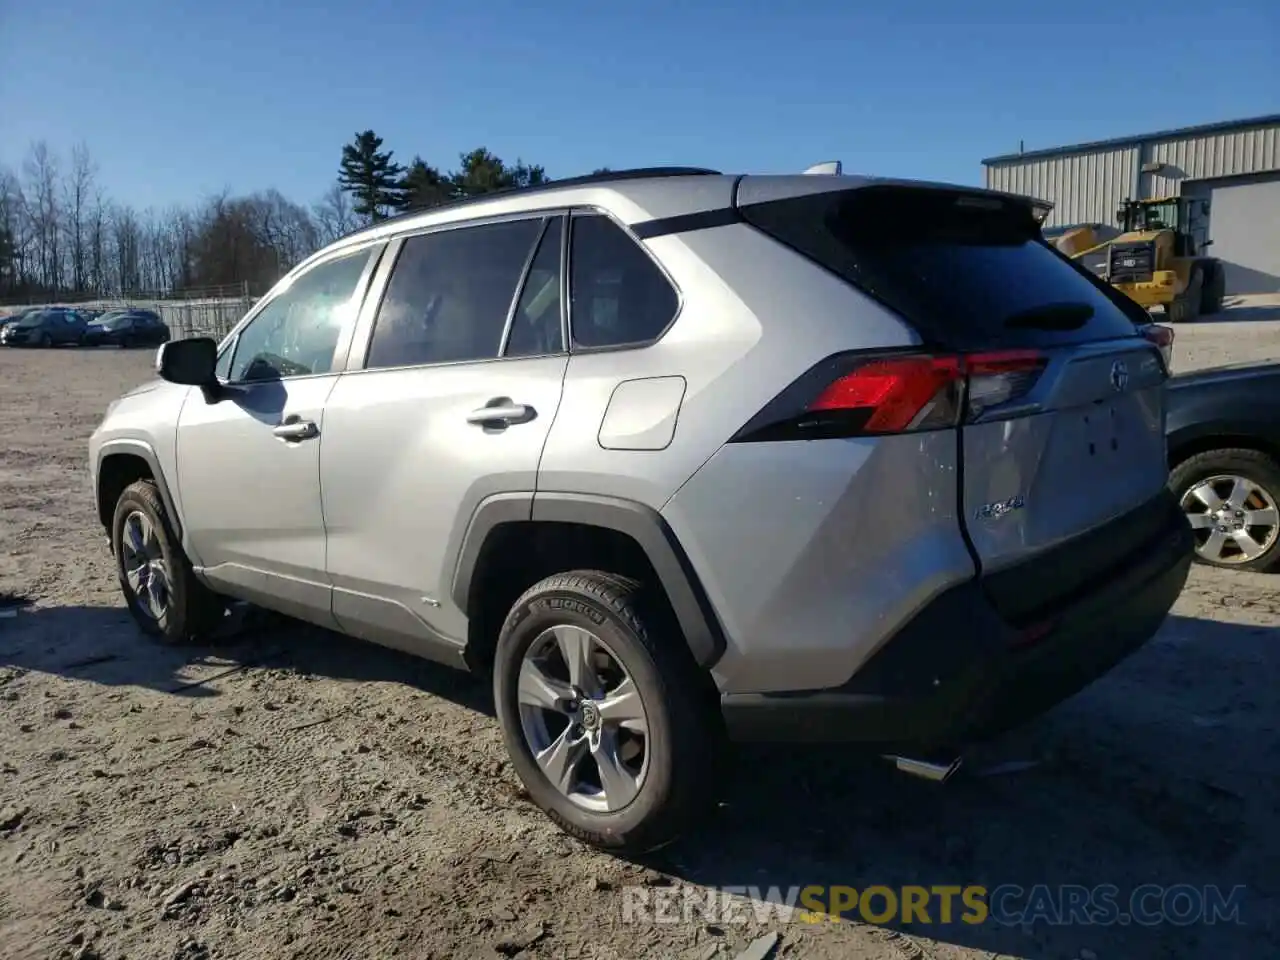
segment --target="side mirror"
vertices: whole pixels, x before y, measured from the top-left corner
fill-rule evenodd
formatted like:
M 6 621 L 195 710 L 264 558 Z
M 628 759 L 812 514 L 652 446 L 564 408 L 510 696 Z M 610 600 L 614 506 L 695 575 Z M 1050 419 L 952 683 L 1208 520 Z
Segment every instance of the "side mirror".
M 156 371 L 161 378 L 172 383 L 194 386 L 208 387 L 216 383 L 217 341 L 207 337 L 197 337 L 166 342 L 157 350 Z

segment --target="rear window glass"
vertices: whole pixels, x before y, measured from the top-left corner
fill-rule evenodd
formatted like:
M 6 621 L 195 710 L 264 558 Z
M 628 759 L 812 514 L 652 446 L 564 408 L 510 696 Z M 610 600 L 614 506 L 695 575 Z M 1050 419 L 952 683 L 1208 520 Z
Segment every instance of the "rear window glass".
M 1144 314 L 1116 300 L 1124 295 L 1106 289 L 1042 242 L 1038 222 L 1020 205 L 946 191 L 888 187 L 871 187 L 744 206 L 741 213 L 748 222 L 815 261 L 890 307 L 915 327 L 925 340 L 953 349 L 1017 346 L 1048 346 L 1134 335 L 1134 322 Z

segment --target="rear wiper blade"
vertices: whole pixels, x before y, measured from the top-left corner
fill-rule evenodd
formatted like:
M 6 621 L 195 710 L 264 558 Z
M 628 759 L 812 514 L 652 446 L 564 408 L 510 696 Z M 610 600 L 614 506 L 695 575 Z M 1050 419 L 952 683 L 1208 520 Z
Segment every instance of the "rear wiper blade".
M 1094 316 L 1095 310 L 1091 305 L 1081 302 L 1063 302 L 1046 304 L 1027 309 L 1011 315 L 1004 322 L 1004 327 L 1013 328 L 1051 330 L 1075 330 L 1083 326 Z

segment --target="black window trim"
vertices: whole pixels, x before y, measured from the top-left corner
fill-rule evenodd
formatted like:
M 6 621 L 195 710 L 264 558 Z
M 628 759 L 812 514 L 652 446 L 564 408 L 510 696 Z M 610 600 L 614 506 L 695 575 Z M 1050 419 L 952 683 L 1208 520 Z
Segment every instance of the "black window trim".
M 264 296 L 259 299 L 232 329 L 218 346 L 215 364 L 221 361 L 224 352 L 231 352 L 228 374 L 235 364 L 235 353 L 238 349 L 241 335 L 266 308 L 295 285 L 299 279 L 320 267 L 341 259 L 364 253 L 366 260 L 352 294 L 354 308 L 340 330 L 329 370 L 322 373 L 288 375 L 269 380 L 235 380 L 218 378 L 221 384 L 246 389 L 265 383 L 273 384 L 336 375 L 343 372 L 351 347 L 352 335 L 370 289 L 370 281 L 387 245 L 382 239 L 368 243 L 343 247 L 310 259 L 281 278 Z
M 518 357 L 507 357 L 510 338 L 520 303 L 523 297 L 531 270 L 548 232 L 557 220 L 563 222 L 564 216 L 554 217 L 543 217 L 542 227 L 530 250 L 517 282 L 500 338 L 497 356 L 500 359 L 527 359 L 538 356 L 557 355 L 565 352 L 563 334 L 561 344 L 561 349 L 551 354 L 540 354 Z M 557 280 L 561 280 L 564 268 L 561 249 L 557 267 Z M 563 329 L 563 302 L 561 302 L 561 326 Z M 563 247 L 563 229 L 560 247 Z
M 682 315 L 685 302 L 683 291 L 665 267 L 629 225 L 625 224 L 609 211 L 593 205 L 579 205 L 570 209 L 570 221 L 563 240 L 565 249 L 562 258 L 563 285 L 562 290 L 566 328 L 565 342 L 571 355 L 583 355 L 644 349 L 654 345 L 662 340 Z M 676 307 L 669 321 L 656 335 L 646 340 L 596 346 L 579 345 L 573 337 L 571 285 L 572 281 L 572 222 L 582 216 L 604 216 L 620 229 L 654 265 L 676 295 Z
M 462 360 L 436 361 L 388 366 L 368 367 L 368 354 L 376 329 L 376 322 L 397 264 L 407 241 L 418 237 L 451 231 L 518 221 L 542 221 L 542 228 L 532 246 L 509 305 L 500 349 L 505 349 L 505 340 L 513 312 L 518 304 L 526 274 L 550 221 L 567 216 L 571 211 L 563 206 L 543 209 L 525 210 L 421 226 L 399 233 L 386 240 L 387 247 L 382 256 L 382 262 L 365 296 L 365 302 L 356 325 L 344 372 L 350 374 L 371 374 L 394 371 L 454 367 L 462 365 L 517 361 L 567 355 L 567 340 L 562 336 L 562 349 L 554 354 L 542 354 L 535 357 L 506 357 L 499 353 L 492 357 Z M 561 272 L 562 292 L 566 271 L 562 252 Z M 562 302 L 562 329 L 567 311 Z M 562 251 L 564 238 L 569 233 L 567 229 L 562 232 Z

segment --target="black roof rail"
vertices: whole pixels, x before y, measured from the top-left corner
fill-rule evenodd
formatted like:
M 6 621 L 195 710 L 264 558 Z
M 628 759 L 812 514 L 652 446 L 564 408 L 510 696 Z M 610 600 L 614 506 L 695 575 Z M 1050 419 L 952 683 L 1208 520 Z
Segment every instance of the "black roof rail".
M 671 166 L 663 167 L 653 167 L 618 170 L 609 170 L 581 176 L 549 181 L 538 186 L 550 187 L 584 185 L 599 182 L 647 178 L 687 176 L 721 175 L 721 171 L 706 168 Z
M 493 191 L 431 207 L 408 210 L 352 231 L 339 239 L 348 239 L 407 218 L 430 212 L 453 209 L 493 199 L 519 194 L 537 193 L 546 190 L 608 182 L 661 177 L 722 175 L 721 171 L 696 167 L 667 166 L 613 170 L 557 180 L 549 180 L 542 183 Z

